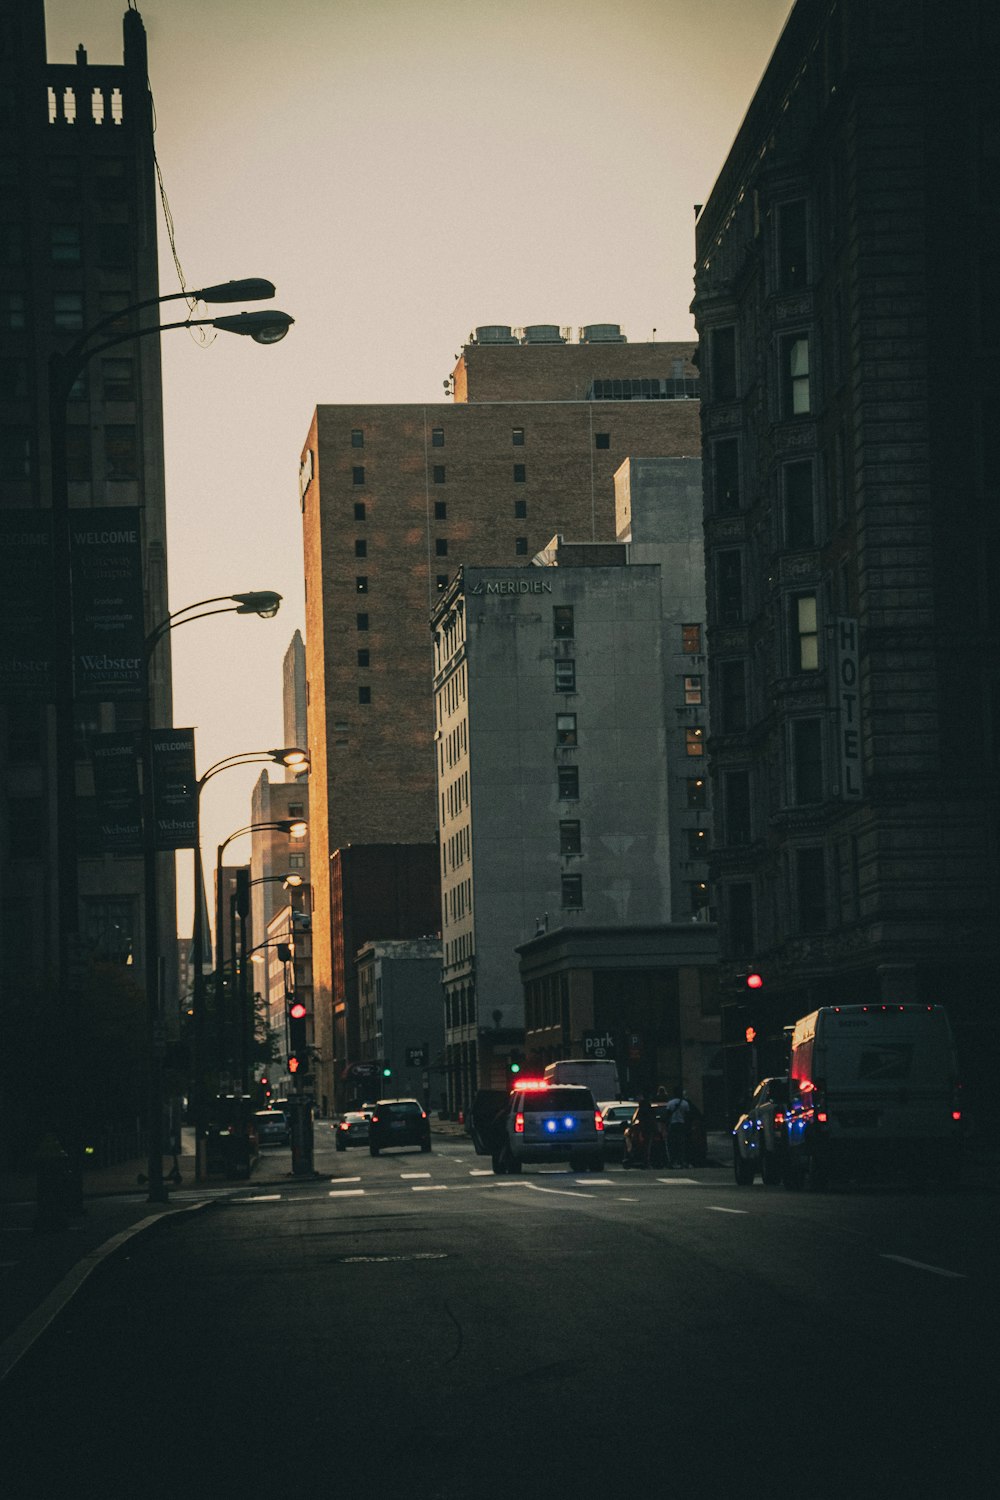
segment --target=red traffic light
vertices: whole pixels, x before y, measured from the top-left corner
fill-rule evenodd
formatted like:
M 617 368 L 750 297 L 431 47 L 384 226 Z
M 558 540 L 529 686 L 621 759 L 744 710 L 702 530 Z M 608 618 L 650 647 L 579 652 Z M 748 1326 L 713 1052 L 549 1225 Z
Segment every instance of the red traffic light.
M 288 1059 L 288 1069 L 289 1073 L 294 1075 L 299 1071 L 300 1065 L 300 1059 L 293 1054 Z
M 752 1025 L 748 1025 L 745 1029 L 745 1038 L 747 1042 L 751 1044 L 755 1041 L 757 1034 L 756 1030 Z
M 305 1005 L 302 1001 L 295 1001 L 289 1007 L 288 1013 L 291 1018 L 296 1020 L 304 1018 L 307 1013 L 307 1009 Z
M 753 990 L 762 989 L 764 981 L 759 972 L 750 972 L 746 978 L 746 987 Z

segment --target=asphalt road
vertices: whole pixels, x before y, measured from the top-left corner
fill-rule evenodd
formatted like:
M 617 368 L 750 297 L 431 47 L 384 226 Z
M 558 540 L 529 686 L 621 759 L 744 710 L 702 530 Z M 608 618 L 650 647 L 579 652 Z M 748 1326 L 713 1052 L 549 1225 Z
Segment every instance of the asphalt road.
M 735 1185 L 728 1170 L 585 1174 L 529 1166 L 520 1177 L 496 1178 L 464 1139 L 436 1143 L 434 1152 L 334 1153 L 320 1125 L 317 1182 L 254 1181 L 201 1212 L 172 1216 L 109 1262 L 4 1385 L 0 1467 L 5 1497 L 315 1495 L 460 1500 L 629 1494 L 719 1496 L 973 1496 L 993 1488 L 998 1293 L 995 1270 L 995 1194 L 840 1190 L 822 1196 Z

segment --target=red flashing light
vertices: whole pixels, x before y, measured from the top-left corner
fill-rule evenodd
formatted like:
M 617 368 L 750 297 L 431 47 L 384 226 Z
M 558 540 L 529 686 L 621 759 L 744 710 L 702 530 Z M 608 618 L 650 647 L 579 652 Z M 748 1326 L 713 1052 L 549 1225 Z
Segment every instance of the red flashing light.
M 515 1116 L 515 1120 L 514 1125 L 515 1133 L 522 1134 L 524 1133 L 524 1116 L 523 1112 L 518 1111 Z
M 515 1087 L 511 1092 L 534 1091 L 542 1091 L 548 1089 L 550 1085 L 548 1079 L 540 1078 L 531 1078 L 527 1079 L 518 1079 Z
M 953 1121 L 958 1122 L 962 1119 L 962 1111 L 956 1109 L 951 1112 L 951 1117 Z
M 828 1115 L 826 1111 L 817 1111 L 816 1116 L 817 1122 L 824 1124 L 828 1122 Z
M 747 975 L 746 984 L 747 988 L 756 990 L 763 988 L 763 979 L 761 975 L 755 971 Z
M 294 1019 L 303 1019 L 307 1014 L 307 1009 L 304 1003 L 300 999 L 291 1004 L 289 1008 L 289 1016 Z

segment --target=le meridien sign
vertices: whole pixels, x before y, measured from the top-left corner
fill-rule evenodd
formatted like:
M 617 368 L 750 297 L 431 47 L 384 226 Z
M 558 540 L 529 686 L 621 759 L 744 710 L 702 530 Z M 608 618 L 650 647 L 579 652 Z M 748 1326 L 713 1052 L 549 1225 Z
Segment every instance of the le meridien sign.
M 858 621 L 852 618 L 838 617 L 835 623 L 836 686 L 838 710 L 838 762 L 841 799 L 854 800 L 862 797 L 862 768 L 860 734 Z
M 480 580 L 468 590 L 469 595 L 500 595 L 507 596 L 552 594 L 552 583 L 542 580 L 519 579 L 500 579 Z

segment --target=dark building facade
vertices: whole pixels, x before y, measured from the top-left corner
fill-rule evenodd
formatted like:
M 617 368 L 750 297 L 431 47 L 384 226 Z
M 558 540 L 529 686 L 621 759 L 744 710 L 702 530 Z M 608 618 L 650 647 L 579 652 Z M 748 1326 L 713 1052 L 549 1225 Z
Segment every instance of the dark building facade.
M 1000 124 L 994 96 L 1000 25 L 990 0 L 941 5 L 893 0 L 798 0 L 698 223 L 694 314 L 700 337 L 715 855 L 725 1002 L 748 1000 L 742 977 L 756 967 L 765 981 L 757 1009 L 763 1072 L 779 1061 L 781 1025 L 825 1002 L 945 1002 L 952 1013 L 969 1076 L 986 1034 L 995 1042 L 999 944 L 997 776 L 1000 754 L 1000 528 L 989 432 L 997 395 L 997 172 Z

